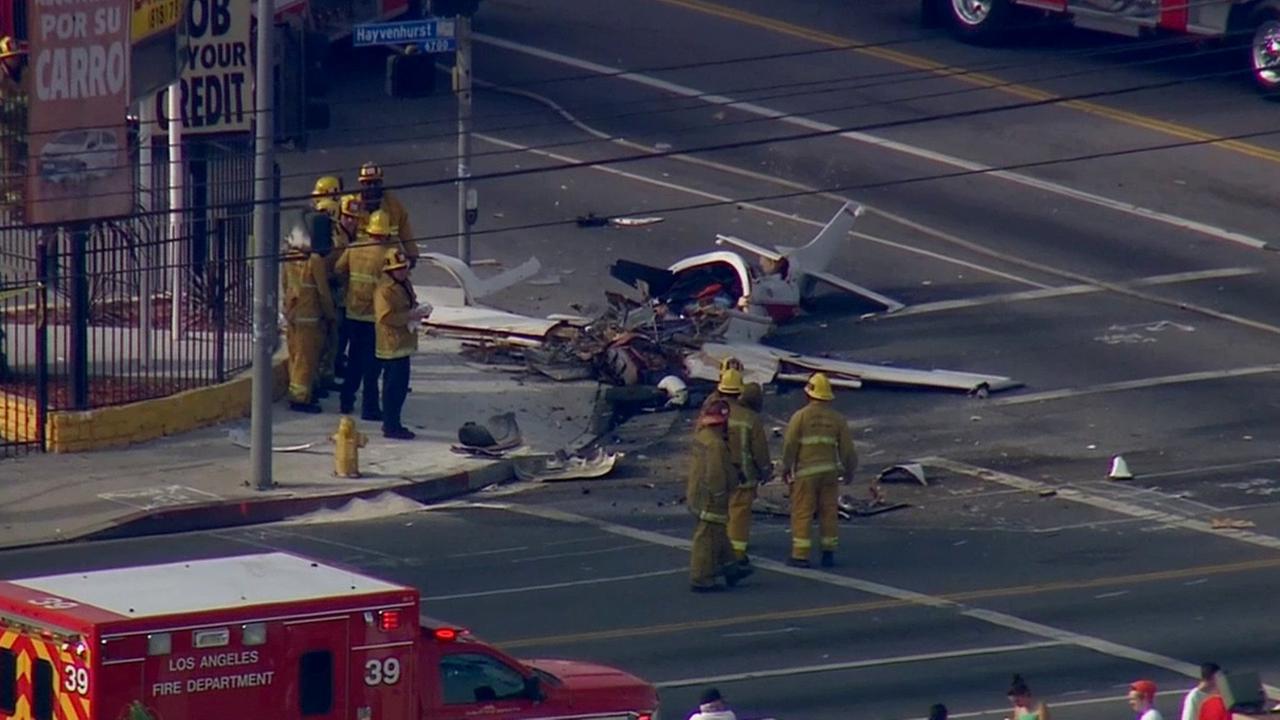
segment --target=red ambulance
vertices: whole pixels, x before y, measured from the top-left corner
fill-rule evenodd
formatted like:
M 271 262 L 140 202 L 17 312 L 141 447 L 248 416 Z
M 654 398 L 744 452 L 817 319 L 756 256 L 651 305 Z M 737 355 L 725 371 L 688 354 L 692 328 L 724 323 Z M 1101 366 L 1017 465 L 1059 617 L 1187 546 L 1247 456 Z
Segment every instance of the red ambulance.
M 612 667 L 560 660 L 518 661 L 456 627 L 419 617 L 419 591 L 289 554 L 260 554 L 77 573 L 0 582 L 0 720 L 459 720 L 476 717 L 656 720 L 658 701 L 654 686 Z

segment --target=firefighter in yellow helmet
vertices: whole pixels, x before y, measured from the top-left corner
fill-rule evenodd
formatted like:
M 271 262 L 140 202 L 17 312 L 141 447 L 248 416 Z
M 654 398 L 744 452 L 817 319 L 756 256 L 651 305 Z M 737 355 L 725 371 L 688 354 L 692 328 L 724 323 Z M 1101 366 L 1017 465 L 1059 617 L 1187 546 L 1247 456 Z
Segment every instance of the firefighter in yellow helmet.
M 719 377 L 721 383 L 726 373 L 731 370 L 735 370 L 740 373 L 744 373 L 744 367 L 741 361 L 734 357 L 726 357 L 721 360 L 719 368 Z M 707 397 L 703 402 L 702 409 L 709 407 L 712 403 L 727 399 L 726 395 L 721 392 L 717 386 Z
M 357 389 L 362 392 L 362 419 L 380 422 L 383 418 L 379 405 L 378 381 L 380 370 L 375 351 L 376 345 L 374 296 L 377 286 L 383 274 L 388 240 L 391 228 L 389 219 L 385 211 L 374 211 L 369 217 L 364 235 L 345 250 L 337 265 L 337 273 L 346 280 L 345 302 L 350 346 L 347 366 L 341 389 L 341 410 L 344 414 L 353 412 Z
M 399 240 L 400 248 L 406 255 L 412 267 L 416 266 L 420 253 L 417 243 L 414 239 L 407 210 L 397 196 L 383 188 L 384 175 L 381 166 L 371 161 L 363 164 L 359 171 L 359 180 L 361 187 L 361 195 L 366 211 L 371 212 L 383 209 L 388 215 L 391 227 L 395 230 L 395 237 Z
M 857 464 L 857 456 L 846 420 L 828 404 L 835 398 L 829 380 L 824 373 L 814 373 L 804 388 L 810 402 L 791 416 L 785 432 L 782 465 L 785 480 L 790 486 L 792 548 L 789 565 L 806 567 L 810 565 L 812 519 L 816 509 L 819 521 L 822 565 L 828 567 L 834 565 L 834 553 L 838 545 L 838 491 L 841 480 L 846 484 L 851 483 Z
M 336 176 L 321 176 L 315 182 L 312 193 L 312 199 L 313 207 L 318 210 L 320 201 L 328 199 L 336 202 L 340 201 L 343 189 L 341 179 Z
M 320 397 L 326 397 L 329 390 L 339 389 L 336 383 L 336 368 L 341 328 L 344 313 L 340 279 L 336 271 L 337 263 L 345 246 L 339 226 L 340 205 L 337 199 L 325 196 L 314 200 L 313 207 L 315 212 L 324 214 L 332 221 L 328 249 L 323 257 L 329 289 L 335 309 L 335 316 L 332 321 L 324 324 L 324 340 L 318 368 L 318 386 L 321 390 Z
M 335 321 L 336 315 L 330 291 L 327 269 L 323 257 L 314 251 L 307 241 L 297 241 L 285 257 L 282 279 L 289 360 L 289 384 L 288 395 L 291 409 L 301 412 L 316 413 L 323 411 L 316 401 L 317 372 L 325 338 L 325 324 Z
M 722 589 L 716 582 L 716 577 L 723 577 L 730 588 L 752 572 L 751 568 L 741 566 L 735 561 L 727 533 L 729 495 L 733 481 L 733 469 L 729 454 L 728 435 L 729 405 L 725 400 L 711 403 L 701 412 L 696 424 L 691 450 L 691 465 L 686 488 L 687 508 L 698 519 L 692 539 L 690 567 L 690 585 L 693 592 L 706 592 Z
M 384 273 L 377 287 L 375 297 L 376 333 L 376 356 L 383 369 L 382 409 L 383 413 L 383 436 L 390 439 L 412 440 L 416 435 L 402 425 L 401 412 L 408 392 L 411 357 L 418 349 L 418 329 L 421 319 L 430 313 L 430 305 L 419 305 L 412 285 L 409 280 L 409 261 L 402 251 L 397 248 L 386 251 Z
M 345 378 L 349 345 L 349 327 L 346 317 L 347 276 L 338 272 L 337 265 L 346 249 L 358 243 L 359 227 L 365 221 L 358 194 L 348 194 L 340 197 L 333 235 L 332 249 L 325 259 L 329 268 L 331 285 L 338 319 L 337 330 L 326 345 L 324 358 L 325 368 L 336 379 Z
M 19 223 L 23 222 L 27 145 L 26 137 L 28 98 L 22 81 L 26 52 L 13 37 L 0 37 L 0 218 L 5 210 L 10 212 L 10 221 Z
M 750 564 L 747 553 L 753 505 L 758 485 L 769 480 L 772 468 L 767 439 L 760 413 L 763 399 L 762 387 L 758 383 L 742 384 L 740 372 L 731 369 L 722 383 L 722 393 L 737 396 L 730 401 L 729 434 L 729 447 L 736 478 L 730 494 L 728 532 L 734 554 L 740 564 Z

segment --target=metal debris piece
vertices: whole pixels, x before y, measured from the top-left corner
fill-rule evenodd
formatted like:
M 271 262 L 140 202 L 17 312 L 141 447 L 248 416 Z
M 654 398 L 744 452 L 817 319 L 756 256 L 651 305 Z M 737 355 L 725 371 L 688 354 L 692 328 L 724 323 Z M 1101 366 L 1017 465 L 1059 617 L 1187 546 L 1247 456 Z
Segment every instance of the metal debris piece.
M 659 217 L 619 217 L 608 220 L 610 224 L 617 227 L 637 227 L 655 224 L 663 222 L 665 218 Z
M 466 423 L 459 429 L 459 443 L 453 447 L 467 452 L 498 453 L 515 448 L 524 443 L 514 412 L 491 416 L 483 426 L 477 423 Z M 466 439 L 473 438 L 472 444 Z
M 252 448 L 247 431 L 241 428 L 234 428 L 228 431 L 228 437 L 232 444 L 243 449 L 250 449 Z M 302 452 L 310 449 L 318 444 L 317 442 L 309 442 L 301 444 L 285 446 L 272 446 L 272 452 L 281 453 Z
M 890 466 L 880 473 L 878 479 L 883 482 L 893 482 L 898 481 L 917 482 L 925 487 L 929 486 L 923 466 L 918 463 L 907 463 Z
M 621 452 L 607 452 L 602 448 L 597 448 L 588 455 L 570 455 L 562 451 L 552 455 L 516 458 L 514 462 L 514 472 L 519 480 L 529 482 L 550 482 L 572 480 L 599 479 L 611 473 L 617 463 L 625 454 Z
M 847 495 L 842 495 L 838 500 L 839 514 L 842 519 L 850 519 L 855 516 L 860 517 L 867 517 L 910 507 L 909 503 L 900 502 L 894 503 L 878 500 L 857 500 Z
M 1251 528 L 1256 526 L 1253 521 L 1247 520 L 1224 518 L 1219 517 L 1210 519 L 1210 524 L 1212 529 L 1242 529 Z

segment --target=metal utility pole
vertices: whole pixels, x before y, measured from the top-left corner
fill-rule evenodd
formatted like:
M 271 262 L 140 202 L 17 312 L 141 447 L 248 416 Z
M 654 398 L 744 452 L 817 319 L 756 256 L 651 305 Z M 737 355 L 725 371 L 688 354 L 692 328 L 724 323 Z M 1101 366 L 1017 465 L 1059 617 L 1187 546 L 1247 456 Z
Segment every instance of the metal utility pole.
M 274 156 L 273 149 L 274 125 L 272 107 L 274 101 L 272 39 L 274 1 L 257 0 L 257 60 L 255 90 L 256 128 L 254 150 L 255 155 L 254 258 L 253 270 L 254 316 L 252 383 L 251 446 L 252 486 L 259 491 L 274 487 L 272 472 L 272 416 L 273 386 L 272 357 L 278 332 L 277 317 L 276 277 L 278 257 L 278 239 L 271 226 L 273 217 L 272 196 Z
M 456 50 L 454 79 L 454 89 L 457 95 L 458 133 L 458 154 L 457 177 L 458 203 L 458 258 L 469 266 L 471 262 L 471 224 L 468 217 L 468 181 L 470 177 L 472 89 L 471 34 L 471 17 L 459 14 L 456 19 Z

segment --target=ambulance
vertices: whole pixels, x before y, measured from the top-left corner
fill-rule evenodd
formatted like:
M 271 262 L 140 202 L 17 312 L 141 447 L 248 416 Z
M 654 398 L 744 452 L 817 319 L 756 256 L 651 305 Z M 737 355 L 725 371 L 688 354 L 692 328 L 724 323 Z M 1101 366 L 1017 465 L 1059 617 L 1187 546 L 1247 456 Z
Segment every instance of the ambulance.
M 0 581 L 0 720 L 459 720 L 481 716 L 529 720 L 576 719 L 657 720 L 657 689 L 637 677 L 609 667 L 565 660 L 518 660 L 472 636 L 465 629 L 421 616 L 419 591 L 287 553 L 266 553 Z

